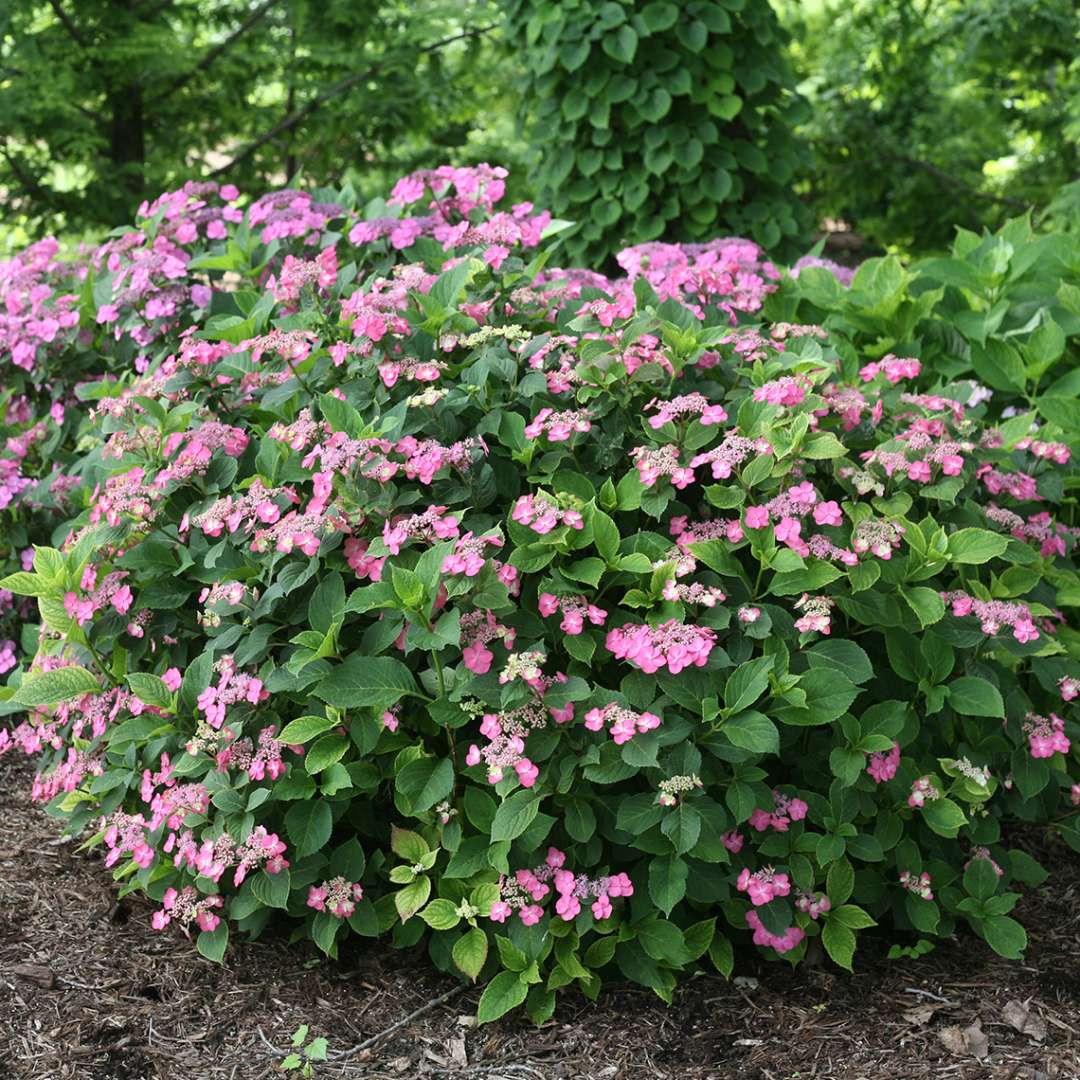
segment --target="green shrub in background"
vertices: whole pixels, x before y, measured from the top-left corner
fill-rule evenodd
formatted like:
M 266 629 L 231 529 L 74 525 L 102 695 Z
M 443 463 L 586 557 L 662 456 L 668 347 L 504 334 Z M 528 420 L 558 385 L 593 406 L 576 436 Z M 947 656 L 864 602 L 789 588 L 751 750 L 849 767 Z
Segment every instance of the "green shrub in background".
M 529 140 L 536 155 L 534 182 L 539 200 L 557 215 L 584 223 L 566 243 L 573 260 L 595 262 L 611 255 L 626 242 L 707 239 L 726 232 L 749 236 L 778 256 L 793 253 L 807 229 L 809 215 L 792 194 L 794 181 L 808 160 L 790 128 L 806 118 L 805 104 L 796 96 L 784 49 L 785 37 L 769 4 L 760 0 L 695 0 L 685 5 L 584 0 L 509 0 L 509 39 L 518 51 Z
M 1080 132 L 1080 9 L 1070 0 L 775 0 L 783 23 L 795 39 L 791 58 L 810 106 L 808 120 L 798 133 L 809 141 L 814 163 L 808 199 L 820 218 L 841 218 L 876 244 L 917 251 L 941 250 L 949 246 L 955 226 L 996 228 L 1029 206 L 1046 207 L 1061 184 L 1078 176 L 1077 137 Z
M 998 232 L 978 234 L 961 229 L 948 256 L 924 259 L 906 267 L 896 255 L 867 260 L 858 268 L 850 289 L 842 288 L 830 272 L 810 266 L 766 300 L 771 318 L 821 322 L 830 332 L 830 341 L 849 361 L 893 352 L 915 356 L 946 380 L 974 379 L 994 392 L 996 410 L 1032 411 L 1032 418 L 1056 424 L 1074 437 L 1080 433 L 1080 372 L 1076 347 L 1067 340 L 1080 332 L 1080 239 L 1068 234 L 1038 235 L 1027 216 L 1008 221 Z

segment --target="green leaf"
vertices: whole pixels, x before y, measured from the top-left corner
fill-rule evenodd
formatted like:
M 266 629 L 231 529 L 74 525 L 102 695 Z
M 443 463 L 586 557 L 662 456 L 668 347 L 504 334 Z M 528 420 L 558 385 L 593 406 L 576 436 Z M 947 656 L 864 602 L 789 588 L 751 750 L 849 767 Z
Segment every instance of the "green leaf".
M 329 803 L 320 801 L 303 801 L 294 805 L 285 814 L 286 831 L 295 855 L 301 857 L 311 854 L 322 849 L 329 840 L 333 826 L 333 816 Z
M 819 642 L 803 652 L 810 666 L 838 672 L 857 685 L 867 682 L 873 677 L 874 671 L 869 657 L 861 647 L 852 641 L 841 639 L 830 639 Z
M 849 679 L 835 671 L 822 668 L 812 668 L 799 677 L 797 687 L 807 695 L 805 707 L 787 707 L 776 710 L 775 716 L 783 723 L 796 726 L 811 726 L 825 724 L 837 719 L 845 713 L 860 691 Z
M 980 528 L 965 528 L 948 536 L 947 549 L 949 559 L 954 562 L 969 565 L 981 565 L 1004 553 L 1008 545 L 1008 537 Z
M 101 687 L 96 677 L 89 671 L 80 667 L 66 667 L 47 672 L 26 676 L 17 691 L 9 700 L 11 704 L 30 707 L 38 707 L 52 705 L 88 693 L 101 691 Z
M 278 742 L 284 745 L 303 745 L 337 725 L 337 721 L 325 717 L 313 716 L 303 716 L 289 722 L 276 738 Z
M 614 60 L 623 64 L 631 64 L 635 57 L 638 41 L 638 35 L 629 24 L 623 24 L 616 32 L 604 34 L 600 42 L 605 53 Z
M 688 864 L 676 854 L 671 854 L 653 858 L 650 862 L 648 888 L 650 897 L 655 905 L 668 916 L 685 895 L 689 869 Z
M 424 905 L 427 901 L 431 891 L 431 881 L 427 876 L 421 875 L 397 892 L 393 894 L 395 907 L 403 924 L 416 914 Z
M 729 676 L 724 691 L 725 707 L 734 713 L 746 709 L 758 699 L 768 685 L 770 672 L 776 660 L 773 656 L 762 656 L 744 663 Z
M 400 857 L 412 863 L 419 862 L 430 850 L 429 846 L 422 836 L 415 832 L 391 825 L 391 850 Z
M 508 796 L 497 808 L 491 827 L 491 841 L 511 841 L 522 835 L 536 817 L 539 810 L 540 799 L 529 790 L 521 789 Z
M 305 767 L 309 775 L 315 775 L 337 762 L 344 754 L 349 746 L 349 739 L 344 735 L 337 732 L 322 735 L 307 752 L 304 759 Z
M 851 971 L 853 958 L 856 947 L 856 936 L 850 928 L 834 918 L 829 918 L 822 931 L 822 942 L 829 956 L 842 968 Z
M 41 597 L 55 594 L 59 596 L 62 590 L 48 582 L 38 575 L 23 571 L 19 571 L 0 580 L 0 589 L 6 590 L 17 595 Z
M 661 823 L 661 832 L 670 840 L 677 854 L 684 854 L 690 851 L 696 844 L 700 835 L 702 822 L 699 812 L 684 802 L 680 803 L 666 813 Z
M 432 900 L 419 914 L 422 920 L 434 930 L 449 930 L 458 925 L 460 918 L 456 904 L 451 900 L 440 898 Z
M 941 620 L 945 613 L 945 605 L 943 599 L 937 591 L 926 587 L 903 587 L 899 590 L 905 601 L 915 614 L 923 628 L 927 627 Z
M 833 910 L 830 915 L 830 920 L 835 920 L 853 930 L 868 928 L 877 925 L 875 921 L 867 912 L 857 905 L 845 904 Z
M 979 928 L 983 936 L 992 949 L 1000 955 L 1008 959 L 1021 959 L 1028 942 L 1025 929 L 1019 922 L 1007 916 L 995 916 L 983 920 Z
M 503 971 L 496 975 L 486 987 L 480 999 L 477 1015 L 478 1025 L 491 1022 L 501 1017 L 524 1002 L 529 989 L 516 972 Z
M 155 675 L 143 673 L 132 673 L 126 676 L 126 680 L 133 693 L 145 704 L 164 709 L 172 709 L 172 694 L 161 678 Z
M 454 963 L 468 978 L 475 981 L 487 960 L 488 952 L 488 938 L 484 930 L 474 927 L 468 931 L 454 943 L 451 955 Z
M 656 960 L 665 961 L 674 965 L 685 964 L 689 958 L 687 952 L 683 931 L 675 924 L 666 920 L 651 918 L 636 926 L 637 938 L 647 955 Z
M 383 707 L 394 704 L 404 696 L 418 693 L 413 675 L 403 663 L 394 658 L 362 656 L 354 653 L 322 679 L 314 689 L 315 696 L 338 708 Z
M 275 874 L 268 874 L 265 870 L 261 870 L 251 878 L 251 887 L 253 895 L 265 906 L 273 908 L 286 909 L 291 888 L 291 881 L 290 872 L 287 868 Z
M 395 778 L 395 790 L 407 803 L 412 814 L 424 812 L 446 798 L 452 792 L 454 777 L 453 763 L 448 759 L 425 757 L 410 762 L 404 766 Z
M 612 518 L 599 509 L 594 509 L 592 513 L 592 521 L 594 541 L 598 552 L 609 565 L 614 563 L 617 557 L 620 544 L 620 536 L 619 531 Z
M 772 595 L 787 596 L 808 592 L 813 593 L 842 576 L 842 571 L 830 563 L 819 560 L 810 563 L 805 569 L 779 572 L 774 575 L 769 591 Z
M 961 676 L 948 683 L 948 702 L 954 710 L 964 715 L 1004 718 L 1004 704 L 1000 693 L 993 684 L 982 678 L 970 676 Z
M 826 891 L 834 908 L 844 904 L 851 895 L 854 888 L 855 877 L 853 868 L 850 862 L 845 856 L 831 863 L 827 876 Z
M 989 859 L 981 857 L 974 857 L 969 862 L 964 872 L 963 879 L 964 887 L 969 895 L 979 900 L 985 900 L 997 893 L 998 883 L 998 875 Z
M 753 710 L 732 715 L 723 725 L 722 732 L 733 745 L 752 752 L 762 754 L 777 754 L 779 750 L 779 732 L 774 722 L 761 713 Z
M 216 963 L 220 963 L 224 956 L 229 940 L 229 930 L 227 921 L 223 919 L 213 931 L 200 931 L 196 943 L 198 952 L 206 958 Z
M 923 818 L 932 831 L 946 838 L 954 838 L 967 820 L 960 806 L 948 798 L 942 798 L 926 803 L 922 809 Z

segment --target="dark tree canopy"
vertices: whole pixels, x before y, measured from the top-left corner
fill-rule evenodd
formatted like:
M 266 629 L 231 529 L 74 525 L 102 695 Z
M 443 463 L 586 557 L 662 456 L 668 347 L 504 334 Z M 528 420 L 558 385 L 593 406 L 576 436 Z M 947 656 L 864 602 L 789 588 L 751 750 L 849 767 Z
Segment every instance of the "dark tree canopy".
M 776 0 L 797 40 L 795 55 L 812 108 L 805 131 L 815 152 L 816 166 L 809 197 L 821 217 L 842 218 L 879 244 L 921 250 L 947 248 L 958 225 L 971 229 L 997 225 L 1028 207 L 1044 208 L 1064 183 L 1080 178 L 1077 138 L 1080 133 L 1080 7 L 1066 0 Z
M 29 229 L 106 227 L 130 218 L 139 201 L 193 176 L 213 174 L 244 187 L 279 185 L 302 169 L 322 182 L 337 182 L 350 170 L 374 172 L 373 182 L 448 155 L 466 159 L 490 86 L 477 76 L 491 66 L 484 58 L 499 11 L 484 0 L 390 0 L 378 3 L 332 0 L 9 0 L 0 6 L 0 191 L 7 223 L 20 217 Z

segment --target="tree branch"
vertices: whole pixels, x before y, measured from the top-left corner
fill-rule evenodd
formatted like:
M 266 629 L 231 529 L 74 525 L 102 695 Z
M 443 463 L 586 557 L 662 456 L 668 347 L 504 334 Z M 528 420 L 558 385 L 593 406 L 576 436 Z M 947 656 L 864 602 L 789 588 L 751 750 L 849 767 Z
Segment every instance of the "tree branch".
M 295 127 L 328 101 L 346 92 L 359 83 L 378 74 L 384 65 L 380 63 L 360 72 L 347 76 L 329 87 L 298 109 L 286 116 L 268 131 L 251 142 L 240 151 L 226 164 L 215 169 L 208 174 L 208 178 L 215 178 L 230 171 L 279 135 Z M 495 28 L 497 23 L 481 27 L 473 28 L 444 38 L 419 49 L 414 55 L 421 55 L 435 51 L 457 41 L 483 35 Z
M 0 148 L 0 152 L 14 176 L 27 192 L 51 209 L 58 209 L 53 192 L 46 188 L 25 171 L 20 162 L 8 152 L 6 137 Z
M 79 46 L 84 51 L 88 51 L 89 44 L 79 31 L 70 18 L 64 11 L 60 4 L 59 0 L 49 0 L 50 7 L 68 34 Z
M 1017 198 L 980 191 L 965 181 L 950 175 L 932 163 L 900 154 L 890 154 L 895 160 L 921 170 L 936 178 L 943 186 L 965 192 L 974 198 L 1020 209 L 1029 209 L 1033 204 Z
M 261 20 L 272 8 L 281 4 L 284 0 L 264 0 L 264 2 L 254 9 L 242 23 L 225 39 L 207 52 L 197 64 L 184 74 L 180 76 L 164 90 L 151 99 L 150 105 L 170 96 L 183 87 L 197 75 L 208 68 L 241 37 Z

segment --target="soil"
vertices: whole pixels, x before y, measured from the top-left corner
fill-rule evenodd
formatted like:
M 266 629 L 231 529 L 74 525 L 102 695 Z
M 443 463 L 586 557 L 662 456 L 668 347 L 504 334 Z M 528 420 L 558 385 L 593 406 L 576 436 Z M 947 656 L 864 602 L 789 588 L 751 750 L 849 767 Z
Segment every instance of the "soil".
M 472 1021 L 480 991 L 435 973 L 421 951 L 401 952 L 356 940 L 339 962 L 326 962 L 310 944 L 291 945 L 283 939 L 233 944 L 222 967 L 204 960 L 180 933 L 150 929 L 151 905 L 133 897 L 117 901 L 115 885 L 98 857 L 59 837 L 57 825 L 25 799 L 30 773 L 11 755 L 0 760 L 0 1080 L 245 1080 L 286 1075 L 278 1068 L 295 1029 L 304 1024 L 328 1040 L 330 1061 L 316 1066 L 317 1078 L 483 1077 L 487 1080 L 717 1080 L 801 1080 L 923 1078 L 1025 1080 L 1080 1079 L 1080 860 L 1061 849 L 1042 850 L 1038 832 L 1017 839 L 1055 869 L 1048 883 L 1025 898 L 1016 913 L 1028 928 L 1031 943 L 1024 962 L 1004 962 L 971 935 L 945 942 L 920 960 L 887 961 L 884 940 L 860 947 L 853 977 L 826 966 L 791 969 L 748 950 L 737 955 L 737 980 L 701 974 L 685 982 L 669 1008 L 648 991 L 631 985 L 612 987 L 595 1004 L 574 996 L 561 1000 L 553 1021 L 541 1029 L 517 1018 L 477 1029 Z M 450 991 L 448 999 L 416 1013 Z

